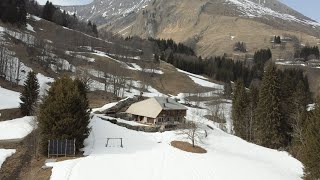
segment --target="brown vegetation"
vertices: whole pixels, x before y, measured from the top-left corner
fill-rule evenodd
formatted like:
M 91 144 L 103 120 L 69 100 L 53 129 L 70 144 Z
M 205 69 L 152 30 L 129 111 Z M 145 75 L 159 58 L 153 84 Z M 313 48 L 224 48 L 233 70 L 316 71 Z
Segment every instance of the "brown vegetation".
M 202 154 L 207 152 L 206 150 L 201 147 L 197 146 L 193 147 L 192 144 L 188 143 L 189 142 L 177 141 L 173 141 L 172 140 L 171 145 L 174 147 L 184 151 L 194 153 L 198 153 Z

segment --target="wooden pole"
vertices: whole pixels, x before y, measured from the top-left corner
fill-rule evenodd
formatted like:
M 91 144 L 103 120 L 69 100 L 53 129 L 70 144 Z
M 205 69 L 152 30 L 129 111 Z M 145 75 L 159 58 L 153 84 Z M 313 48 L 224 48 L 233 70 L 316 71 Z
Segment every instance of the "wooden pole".
M 50 140 L 48 140 L 48 157 L 49 159 L 50 146 Z
M 67 155 L 67 148 L 68 142 L 66 138 L 65 147 L 65 158 Z

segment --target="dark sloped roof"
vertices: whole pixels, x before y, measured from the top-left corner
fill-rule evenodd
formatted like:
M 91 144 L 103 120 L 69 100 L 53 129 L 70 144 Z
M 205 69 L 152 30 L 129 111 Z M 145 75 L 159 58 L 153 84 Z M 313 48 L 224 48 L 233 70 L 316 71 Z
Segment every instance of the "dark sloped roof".
M 187 108 L 181 104 L 170 98 L 162 97 L 154 97 L 157 102 L 161 105 L 162 109 L 167 110 L 187 110 Z

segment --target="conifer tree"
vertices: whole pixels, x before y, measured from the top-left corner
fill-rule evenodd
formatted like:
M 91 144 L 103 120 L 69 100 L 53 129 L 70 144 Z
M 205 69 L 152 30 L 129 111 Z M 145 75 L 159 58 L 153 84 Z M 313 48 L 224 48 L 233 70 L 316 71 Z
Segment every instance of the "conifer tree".
M 304 143 L 302 147 L 302 161 L 304 165 L 304 168 L 305 176 L 307 180 L 311 180 L 320 179 L 320 137 L 320 100 L 319 98 L 315 108 L 315 109 L 311 116 L 307 119 L 306 127 L 304 132 L 303 135 Z
M 234 129 L 235 135 L 236 135 L 246 140 L 248 140 L 248 131 L 249 127 L 247 115 L 247 109 L 248 101 L 246 91 L 243 82 L 238 80 L 236 83 L 234 93 L 232 104 L 232 116 Z
M 224 87 L 224 91 L 223 94 L 226 99 L 227 99 L 231 98 L 232 92 L 232 90 L 231 81 L 227 81 L 229 82 L 225 83 Z
M 89 121 L 89 107 L 87 98 L 85 85 L 79 80 L 73 80 L 69 77 L 62 77 L 53 83 L 51 87 L 48 92 L 48 96 L 44 99 L 43 103 L 40 107 L 40 111 L 38 116 L 39 126 L 41 137 L 43 152 L 45 152 L 47 147 L 47 141 L 51 139 L 76 139 L 76 149 L 82 148 L 84 139 L 88 137 L 90 130 L 88 127 Z
M 16 0 L 17 14 L 17 22 L 21 25 L 25 25 L 27 20 L 26 18 L 27 14 L 26 6 L 25 1 L 26 0 Z
M 33 114 L 38 98 L 39 94 L 39 85 L 38 80 L 35 73 L 31 71 L 31 72 L 28 73 L 27 79 L 24 84 L 24 88 L 23 91 L 20 96 L 21 103 L 20 104 L 20 108 L 21 114 L 25 116 L 29 116 Z
M 304 133 L 307 117 L 307 96 L 304 85 L 302 81 L 300 81 L 297 86 L 294 93 L 293 94 L 292 103 L 291 101 L 292 107 L 292 111 L 291 115 L 292 119 L 292 123 L 291 125 L 293 130 L 292 134 L 291 153 L 292 154 L 299 159 L 300 159 L 302 146 L 304 143 L 303 133 Z
M 259 101 L 257 107 L 257 122 L 256 139 L 256 143 L 266 147 L 273 148 L 279 148 L 283 146 L 284 137 L 281 131 L 282 120 L 281 105 L 280 98 L 281 94 L 280 83 L 276 68 L 274 64 L 270 63 L 267 67 L 263 77 L 262 84 L 259 95 Z
M 257 88 L 251 83 L 249 88 L 248 99 L 249 104 L 248 107 L 248 113 L 249 133 L 248 137 L 249 136 L 248 140 L 252 142 L 255 138 L 256 120 L 256 112 L 258 100 L 259 92 L 258 88 Z
M 56 10 L 56 8 L 52 3 L 52 2 L 47 1 L 43 8 L 42 14 L 42 18 L 48 20 L 48 21 L 52 21 L 52 19 L 53 15 Z

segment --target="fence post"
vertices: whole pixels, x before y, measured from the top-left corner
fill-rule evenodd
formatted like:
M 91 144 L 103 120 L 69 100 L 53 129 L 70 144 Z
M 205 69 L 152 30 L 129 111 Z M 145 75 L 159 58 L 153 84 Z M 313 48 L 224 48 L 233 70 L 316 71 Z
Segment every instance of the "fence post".
M 58 158 L 59 150 L 59 142 L 60 141 L 56 140 L 56 144 L 57 146 L 56 151 L 57 149 L 56 155 Z
M 67 155 L 67 148 L 68 142 L 66 138 L 65 151 L 65 158 Z
M 75 143 L 76 139 L 74 139 L 74 157 L 75 155 L 75 150 L 76 152 Z
M 50 147 L 50 140 L 48 140 L 48 157 L 49 159 Z

